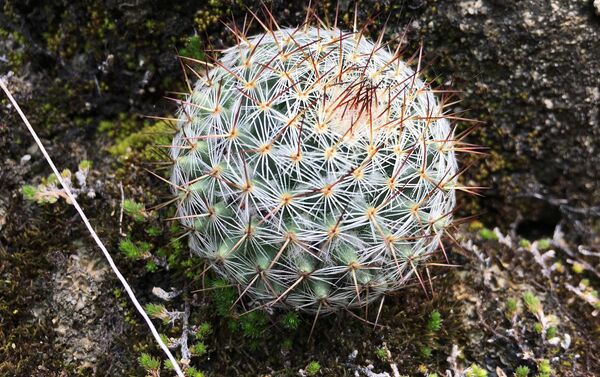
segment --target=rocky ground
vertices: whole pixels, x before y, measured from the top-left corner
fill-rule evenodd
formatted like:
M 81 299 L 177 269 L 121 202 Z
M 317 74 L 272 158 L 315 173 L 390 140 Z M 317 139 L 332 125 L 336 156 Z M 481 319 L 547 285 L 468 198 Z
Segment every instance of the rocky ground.
M 488 148 L 489 157 L 462 161 L 473 165 L 463 179 L 469 184 L 488 187 L 483 197 L 461 197 L 461 216 L 480 215 L 458 226 L 448 259 L 458 267 L 431 267 L 432 288 L 410 287 L 386 299 L 376 325 L 365 323 L 363 313 L 346 312 L 317 319 L 310 339 L 314 317 L 258 314 L 240 317 L 227 311 L 236 292 L 208 276 L 199 280 L 204 263 L 190 256 L 183 243 L 176 240 L 180 231 L 165 221 L 169 209 L 151 210 L 168 196 L 168 189 L 145 170 L 154 168 L 152 142 L 163 136 L 164 124 L 141 118 L 142 114 L 169 116 L 175 109 L 161 96 L 184 87 L 176 51 L 201 58 L 204 49 L 229 45 L 233 40 L 220 20 L 241 19 L 247 11 L 239 1 L 177 2 L 129 1 L 52 2 L 0 0 L 0 70 L 59 167 L 85 173 L 85 186 L 72 176 L 84 209 L 143 302 L 164 305 L 165 310 L 183 313 L 189 326 L 204 334 L 188 341 L 193 353 L 191 365 L 208 376 L 255 375 L 391 376 L 464 375 L 512 376 L 520 366 L 530 368 L 529 376 L 600 376 L 599 336 L 600 242 L 600 116 L 600 6 L 594 1 L 449 1 L 359 2 L 360 20 L 377 15 L 369 31 L 375 36 L 387 20 L 386 38 L 405 33 L 408 56 L 422 44 L 431 67 L 426 74 L 462 91 L 457 110 L 483 122 L 469 140 Z M 5 97 L 0 98 L 0 372 L 1 376 L 146 375 L 138 360 L 142 353 L 163 357 L 84 228 L 73 207 L 59 197 L 55 203 L 27 201 L 22 189 L 28 185 L 52 187 L 49 168 Z M 282 24 L 296 25 L 305 18 L 303 5 L 277 1 L 269 5 Z M 156 321 L 160 331 L 175 341 L 186 327 L 179 321 L 173 326 Z M 353 19 L 354 3 L 340 1 L 341 21 L 347 24 Z M 317 12 L 332 19 L 337 3 L 318 2 Z M 154 288 L 180 293 L 170 301 L 160 300 Z M 136 241 L 134 251 L 123 246 L 124 238 Z M 140 207 L 123 205 L 123 198 L 135 201 Z M 372 308 L 368 322 L 375 321 L 376 308 Z M 253 11 L 260 5 L 245 3 Z M 161 376 L 172 375 L 163 367 Z

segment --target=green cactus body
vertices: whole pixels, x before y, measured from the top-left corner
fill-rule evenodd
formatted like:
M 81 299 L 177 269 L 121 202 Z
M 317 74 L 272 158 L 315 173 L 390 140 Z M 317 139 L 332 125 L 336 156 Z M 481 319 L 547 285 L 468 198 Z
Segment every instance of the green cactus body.
M 208 260 L 219 275 L 240 286 L 240 292 L 260 305 L 324 312 L 366 305 L 387 292 L 398 289 L 414 278 L 420 264 L 438 248 L 442 234 L 450 222 L 455 200 L 457 165 L 453 149 L 453 132 L 440 101 L 412 68 L 380 44 L 372 43 L 360 34 L 331 29 L 306 27 L 302 29 L 283 29 L 250 38 L 240 38 L 239 45 L 226 50 L 220 60 L 195 85 L 192 93 L 180 106 L 178 129 L 170 150 L 174 165 L 170 181 L 179 199 L 177 210 L 181 222 L 190 232 L 189 244 L 194 253 Z

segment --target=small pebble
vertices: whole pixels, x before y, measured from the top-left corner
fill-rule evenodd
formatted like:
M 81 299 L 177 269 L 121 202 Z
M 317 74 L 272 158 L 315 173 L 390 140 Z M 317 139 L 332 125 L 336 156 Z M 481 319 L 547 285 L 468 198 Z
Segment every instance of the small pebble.
M 22 157 L 20 161 L 21 164 L 25 164 L 27 162 L 31 160 L 31 156 L 30 154 L 26 154 L 23 156 Z

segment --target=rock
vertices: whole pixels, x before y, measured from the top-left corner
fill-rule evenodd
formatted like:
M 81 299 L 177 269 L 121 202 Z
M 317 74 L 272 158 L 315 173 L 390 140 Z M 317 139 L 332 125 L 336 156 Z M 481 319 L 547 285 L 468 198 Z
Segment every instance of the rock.
M 32 309 L 32 314 L 42 321 L 49 316 L 54 327 L 54 349 L 62 355 L 65 364 L 75 363 L 79 365 L 95 365 L 99 357 L 108 351 L 114 335 L 118 333 L 119 326 L 114 326 L 115 318 L 121 322 L 121 313 L 115 314 L 117 304 L 112 296 L 108 294 L 105 282 L 106 278 L 111 276 L 109 267 L 95 250 L 90 250 L 77 242 L 77 252 L 69 256 L 59 252 L 54 253 L 53 259 L 55 271 L 50 281 L 52 285 L 48 299 Z
M 471 140 L 490 149 L 490 156 L 474 165 L 467 174 L 465 182 L 490 187 L 476 205 L 488 214 L 483 220 L 507 227 L 524 219 L 531 220 L 534 227 L 544 220 L 547 236 L 552 234 L 552 224 L 565 223 L 571 236 L 589 238 L 593 223 L 598 218 L 593 209 L 600 205 L 600 128 L 598 124 L 600 61 L 600 28 L 597 18 L 589 16 L 590 2 L 586 0 L 565 2 L 553 0 L 549 5 L 542 1 L 503 1 L 481 0 L 427 4 L 417 20 L 422 25 L 433 19 L 436 30 L 414 30 L 425 42 L 425 51 L 437 57 L 436 69 L 454 78 L 454 88 L 464 91 L 462 106 L 468 110 L 465 116 L 479 120 L 485 123 Z M 556 215 L 551 218 L 530 218 L 532 213 L 548 213 L 539 206 L 554 208 Z M 597 10 L 600 0 L 595 0 L 594 4 Z
M 24 164 L 30 161 L 31 160 L 31 156 L 30 154 L 26 154 L 21 157 L 20 162 L 22 164 Z

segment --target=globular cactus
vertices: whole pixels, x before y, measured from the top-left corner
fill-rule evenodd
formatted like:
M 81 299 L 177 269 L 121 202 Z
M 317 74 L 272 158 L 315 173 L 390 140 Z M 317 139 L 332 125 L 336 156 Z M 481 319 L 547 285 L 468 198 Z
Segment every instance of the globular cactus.
M 170 181 L 177 198 L 177 217 L 190 232 L 189 244 L 193 252 L 209 261 L 218 274 L 239 287 L 240 294 L 266 307 L 288 307 L 311 312 L 324 312 L 363 306 L 418 279 L 420 266 L 440 247 L 442 235 L 450 223 L 455 204 L 458 172 L 455 151 L 457 141 L 442 103 L 414 69 L 380 42 L 371 42 L 360 33 L 330 28 L 307 27 L 274 30 L 249 38 L 237 33 L 238 45 L 229 49 L 202 75 L 180 106 L 176 133 L 169 151 L 174 164 Z

